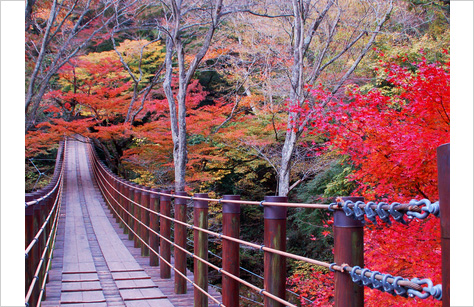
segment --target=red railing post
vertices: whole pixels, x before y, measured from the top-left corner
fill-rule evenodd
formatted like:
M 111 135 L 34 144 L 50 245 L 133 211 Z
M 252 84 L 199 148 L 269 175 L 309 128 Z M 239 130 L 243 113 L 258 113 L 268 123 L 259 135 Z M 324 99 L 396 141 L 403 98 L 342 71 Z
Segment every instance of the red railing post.
M 187 200 L 183 198 L 175 198 L 174 203 L 174 209 L 175 219 L 182 222 L 186 222 Z M 174 227 L 174 241 L 176 245 L 186 249 L 186 226 L 180 224 L 175 222 Z M 174 250 L 175 266 L 176 270 L 186 275 L 186 253 L 183 251 L 175 247 Z M 175 294 L 185 294 L 187 291 L 186 279 L 179 274 L 175 272 Z M 174 194 L 181 196 L 187 196 L 187 193 L 182 191 L 178 191 Z
M 135 217 L 134 221 L 134 225 L 133 229 L 136 235 L 134 237 L 134 246 L 135 248 L 139 248 L 141 247 L 141 243 L 139 239 L 141 226 L 139 222 L 138 221 L 140 218 L 141 208 L 137 205 L 135 205 L 134 212 L 134 217 Z M 138 204 L 140 204 L 141 196 L 140 185 L 136 184 L 134 184 L 135 191 L 134 192 L 134 202 Z
M 150 209 L 156 212 L 160 212 L 159 207 L 160 206 L 159 201 L 159 195 L 155 193 L 151 193 L 150 198 Z M 159 237 L 153 233 L 150 233 L 149 243 L 152 250 L 159 252 Z M 150 214 L 150 228 L 160 234 L 159 223 L 159 217 L 154 214 Z M 154 253 L 150 251 L 150 266 L 159 266 L 159 257 Z M 158 189 L 152 188 L 152 192 L 158 192 Z
M 364 267 L 364 253 L 363 226 L 362 222 L 346 216 L 342 210 L 336 210 L 334 213 L 334 222 L 333 226 L 334 236 L 334 262 L 339 265 L 346 264 L 353 266 Z M 349 274 L 335 271 L 335 307 L 356 307 L 363 306 L 364 302 L 364 288 L 353 282 Z M 364 197 L 343 197 L 342 200 L 355 202 L 360 201 L 364 201 Z
M 41 201 L 40 202 L 40 208 L 41 214 L 40 223 L 39 227 L 42 228 L 41 227 L 46 220 L 49 214 L 49 207 L 48 203 L 50 198 L 46 198 Z M 41 248 L 41 250 L 40 259 L 43 252 L 43 250 L 46 246 L 46 244 L 48 236 L 48 228 L 46 224 L 46 228 L 45 228 L 40 236 Z
M 112 194 L 111 182 L 111 174 L 107 172 L 104 172 L 104 189 L 108 192 L 106 198 L 108 199 L 108 203 L 106 204 L 110 211 L 113 205 Z M 105 167 L 105 164 L 102 163 L 103 167 Z
M 113 189 L 112 188 L 113 194 L 114 199 L 112 203 L 112 204 L 115 210 L 115 211 L 112 212 L 115 217 L 116 221 L 116 223 L 119 223 L 120 221 L 120 215 L 119 196 L 119 192 L 118 194 L 119 186 L 118 177 L 114 175 L 110 178 L 112 179 L 112 183 Z
M 438 146 L 437 153 L 438 181 L 440 212 L 441 233 L 442 263 L 442 306 L 446 307 L 450 306 L 450 143 Z
M 129 240 L 133 240 L 134 234 L 133 236 L 134 223 L 134 219 L 133 219 L 135 208 L 136 207 L 132 201 L 134 200 L 134 196 L 135 190 L 132 184 L 130 183 L 129 182 L 128 189 L 128 196 L 129 200 L 128 201 L 128 223 L 129 227 L 128 238 Z
M 56 207 L 54 211 L 53 210 L 54 204 L 59 191 L 59 185 L 57 189 L 54 193 L 53 193 L 46 199 L 47 203 L 47 209 L 48 215 L 50 211 L 51 212 L 51 216 L 47 224 L 46 223 L 45 236 L 45 245 L 47 241 L 50 233 L 53 229 L 54 225 L 54 221 L 55 213 L 58 207 L 59 206 Z M 48 270 L 47 266 L 46 266 L 50 258 L 49 253 L 50 255 L 50 250 L 53 249 L 54 243 L 51 239 L 47 246 L 48 251 L 47 252 L 45 256 L 45 266 L 44 264 L 45 271 L 45 275 Z M 44 292 L 43 299 L 47 298 L 46 297 L 46 289 L 45 287 Z M 49 275 L 48 273 L 46 280 L 46 282 L 49 282 Z
M 286 251 L 286 228 L 287 208 L 282 206 L 264 205 L 264 246 L 269 248 Z M 264 251 L 264 290 L 282 299 L 285 299 L 286 275 L 286 258 L 287 257 Z M 264 201 L 267 202 L 287 202 L 287 197 L 283 196 L 265 196 Z M 266 296 L 264 296 L 264 306 L 278 307 L 285 306 L 284 305 Z
M 170 217 L 171 197 L 164 195 L 160 195 L 160 213 L 165 216 Z M 160 221 L 160 235 L 169 240 L 170 240 L 171 229 L 170 228 L 170 220 L 169 220 L 161 216 Z M 160 256 L 169 263 L 171 254 L 170 247 L 170 243 L 166 242 L 163 238 L 160 238 Z M 166 279 L 171 278 L 171 270 L 170 266 L 160 259 L 160 277 Z M 162 193 L 166 194 L 170 194 L 170 191 L 166 190 L 163 190 Z
M 28 206 L 25 210 L 25 248 L 27 248 L 33 239 L 35 235 L 34 230 L 34 210 L 33 206 Z M 35 249 L 34 247 L 28 254 L 28 256 L 25 255 L 25 296 L 27 293 L 30 285 L 33 279 L 34 273 L 34 263 L 33 265 Z
M 149 209 L 150 209 L 149 204 L 150 206 L 150 191 L 149 193 L 150 188 L 148 187 L 142 187 L 147 191 L 142 191 L 141 204 L 143 206 Z M 150 214 L 148 210 L 142 209 L 141 214 L 141 220 L 145 225 L 149 227 L 150 225 Z M 141 226 L 141 237 L 147 244 L 149 241 L 149 231 L 145 226 Z M 149 256 L 150 251 L 149 249 L 145 244 L 141 243 L 141 255 L 144 256 Z
M 30 252 L 32 256 L 31 261 L 33 277 L 41 258 L 42 248 L 40 243 L 42 238 L 39 238 L 37 242 Z M 33 232 L 34 236 L 37 234 L 41 226 L 41 206 L 39 203 L 34 205 L 34 215 Z M 30 305 L 37 305 L 37 299 L 39 295 L 39 285 L 40 279 L 38 279 L 33 289 L 34 289 L 31 296 L 31 301 Z M 40 197 L 40 195 L 37 196 Z
M 194 200 L 194 226 L 206 229 L 208 228 L 208 201 L 200 200 Z M 206 292 L 208 291 L 208 265 L 194 258 L 194 283 Z M 208 234 L 194 229 L 194 254 L 199 257 L 205 260 L 208 260 Z M 208 297 L 196 288 L 194 288 L 194 307 L 208 307 Z M 202 198 L 208 198 L 208 193 L 196 193 L 193 197 Z
M 128 234 L 128 230 L 126 226 L 125 225 L 127 220 L 127 216 L 126 212 L 127 204 L 125 197 L 127 194 L 127 192 L 125 184 L 126 183 L 124 179 L 120 179 L 119 192 L 120 190 L 120 204 L 122 208 L 120 210 L 122 221 L 121 219 L 119 226 L 124 229 L 123 230 L 124 234 Z
M 240 234 L 240 204 L 236 203 L 222 203 L 223 223 L 223 235 L 235 238 L 239 238 Z M 223 239 L 222 244 L 222 269 L 238 277 L 240 276 L 240 266 L 239 243 Z M 226 293 L 222 297 L 224 305 L 228 307 L 239 307 L 239 282 L 223 273 L 222 280 L 222 293 Z M 240 195 L 224 195 L 222 200 L 240 200 Z

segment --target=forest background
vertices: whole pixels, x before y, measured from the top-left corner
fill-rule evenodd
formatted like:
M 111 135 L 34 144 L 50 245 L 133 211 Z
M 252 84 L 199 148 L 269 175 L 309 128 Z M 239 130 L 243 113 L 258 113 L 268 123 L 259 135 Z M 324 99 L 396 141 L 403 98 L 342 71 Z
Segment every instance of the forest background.
M 268 186 L 266 191 L 256 191 L 251 194 L 256 195 L 257 195 L 256 198 L 260 197 L 261 199 L 260 195 L 262 196 L 270 191 L 274 191 L 276 185 L 275 183 L 276 179 L 268 179 L 271 177 L 277 177 L 275 173 L 278 173 L 278 171 L 275 171 L 275 167 L 272 167 L 272 163 L 275 163 L 274 161 L 272 162 L 271 157 L 272 159 L 275 155 L 271 152 L 272 147 L 272 143 L 268 141 L 268 133 L 266 135 L 265 132 L 268 132 L 263 129 L 263 139 L 267 138 L 264 143 L 258 143 L 252 142 L 245 144 L 249 148 L 253 149 L 256 153 L 260 153 L 258 154 L 254 154 L 254 155 L 259 157 L 260 158 L 253 161 L 259 161 L 260 165 L 260 167 L 263 163 L 263 168 L 266 169 L 266 173 L 270 173 L 270 175 L 263 175 L 263 179 L 261 178 L 256 178 L 252 185 L 252 179 L 254 178 L 245 178 L 245 183 L 250 182 L 249 185 L 254 188 L 255 188 L 253 185 L 258 185 L 258 186 L 262 185 L 262 182 L 268 181 Z M 266 120 L 273 124 L 270 126 L 270 133 L 274 133 L 274 128 L 278 123 L 275 119 L 276 115 L 274 114 L 279 114 L 283 113 L 280 108 L 276 111 L 269 110 L 271 111 L 270 112 L 266 114 L 263 111 L 262 114 L 263 120 Z M 293 194 L 290 194 L 290 197 L 294 197 L 293 199 L 296 200 L 301 200 L 304 196 L 305 192 L 306 193 L 313 196 L 318 195 L 320 196 L 325 193 L 321 193 L 319 194 L 314 192 L 314 190 L 308 192 L 307 188 L 311 185 L 307 183 L 306 188 L 306 192 L 304 188 L 300 188 L 299 193 L 294 194 L 291 196 Z M 199 191 L 199 188 L 204 189 L 207 191 L 209 190 L 209 186 L 205 186 L 201 187 L 201 182 L 205 182 L 203 183 L 209 182 L 209 178 L 195 178 L 193 179 L 191 175 L 191 180 L 187 180 L 193 183 L 194 184 L 193 189 L 194 187 L 195 191 Z M 338 179 L 338 178 L 343 182 L 345 181 L 341 179 L 346 175 L 343 173 L 344 169 L 339 168 L 339 172 L 338 172 L 333 169 L 331 171 L 333 178 L 328 179 L 330 183 L 333 182 L 333 186 L 339 186 L 336 184 L 338 180 L 334 181 L 334 177 L 335 178 Z M 302 174 L 304 176 L 308 176 L 303 180 L 301 180 L 302 182 L 301 186 L 307 182 L 313 182 L 313 183 L 317 188 L 318 184 L 316 182 L 317 173 L 313 173 L 308 175 Z M 371 52 L 372 54 L 372 59 L 375 63 L 376 62 L 383 59 L 379 58 L 384 56 L 381 55 L 381 49 L 379 44 L 377 52 Z M 191 145 L 196 146 L 197 144 L 197 149 L 202 151 L 197 153 L 202 154 L 200 153 L 204 152 L 204 155 L 206 155 L 206 150 L 209 150 L 209 148 L 199 148 L 199 145 L 203 144 L 203 141 L 198 139 L 199 140 L 193 140 Z M 203 92 L 205 92 L 204 89 L 203 89 L 196 85 L 198 83 L 195 83 L 196 86 L 195 91 L 195 97 L 196 99 L 200 98 L 201 100 L 204 95 Z M 141 182 L 148 180 L 147 175 L 141 174 L 133 174 L 131 175 L 136 177 L 131 179 L 134 179 Z M 322 231 L 317 231 L 315 232 L 310 229 L 304 234 L 306 236 L 309 244 L 307 245 L 310 245 L 310 241 L 311 239 L 310 235 L 313 233 L 319 233 L 319 235 L 322 235 Z M 366 71 L 367 72 L 372 71 L 372 73 L 374 72 L 376 67 L 371 66 L 368 64 L 365 64 L 370 66 L 365 67 Z M 430 50 L 426 51 L 427 49 L 426 47 L 425 50 L 425 54 L 427 54 L 426 58 L 430 59 L 427 61 L 431 61 L 433 60 L 428 58 L 433 55 L 429 53 L 432 51 Z M 203 159 L 202 155 L 201 155 L 197 157 L 199 163 L 200 161 L 201 163 L 201 164 L 197 163 L 198 165 L 202 167 L 202 161 Z M 326 172 L 331 168 L 329 166 L 328 169 L 319 170 L 320 174 Z M 252 109 L 252 107 L 251 103 L 248 104 L 243 106 Z M 218 53 L 223 51 L 221 50 L 217 49 L 213 51 L 216 51 L 217 55 L 222 55 Z M 248 96 L 246 92 L 242 93 L 239 95 L 246 97 Z M 133 164 L 133 160 L 131 164 L 135 166 L 134 167 L 140 163 L 141 162 L 134 162 L 138 164 Z M 418 50 L 413 50 L 413 54 L 412 55 L 416 56 L 415 52 L 418 52 Z M 258 126 L 252 133 L 254 133 L 259 130 Z M 65 79 L 67 76 L 67 72 L 63 72 Z M 312 159 L 317 159 L 316 157 L 322 156 L 318 154 Z M 294 182 L 297 182 L 299 178 L 291 180 Z M 262 80 L 258 80 L 253 82 L 256 84 Z M 305 113 L 301 110 L 297 111 L 301 114 Z M 111 140 L 107 140 L 107 138 L 109 135 L 103 140 L 106 142 Z M 29 166 L 28 165 L 29 161 L 25 161 L 25 165 Z M 228 115 L 233 110 L 227 110 Z M 63 94 L 68 91 L 61 91 L 62 96 Z M 67 97 L 61 97 L 62 100 L 67 99 Z M 224 120 L 229 116 L 226 116 L 221 118 Z M 283 134 L 285 129 L 280 128 Z M 321 255 L 319 254 L 313 254 L 313 256 L 316 255 L 316 257 Z M 200 122 L 206 121 L 205 117 L 204 119 L 200 119 L 202 121 Z M 309 133 L 306 137 L 311 138 L 310 134 Z M 133 144 L 136 146 L 134 149 L 140 147 L 136 145 L 138 144 Z M 197 114 L 196 117 L 199 120 L 199 114 Z M 339 191 L 335 191 L 335 193 L 337 193 L 341 192 L 340 189 Z M 191 131 L 191 126 L 189 123 L 189 128 Z M 172 141 L 168 139 L 168 144 Z M 190 146 L 190 153 L 192 153 L 192 150 Z M 211 159 L 208 157 L 203 157 L 206 159 Z M 254 114 L 258 112 L 253 112 L 254 113 L 250 115 L 256 115 Z M 391 54 L 395 55 L 396 51 Z M 329 239 L 328 246 L 330 245 L 330 241 Z M 67 116 L 67 112 L 63 114 Z M 222 103 L 223 106 L 225 106 L 225 103 Z M 110 133 L 110 130 L 105 132 Z M 307 252 L 314 252 L 312 251 L 304 251 Z M 57 97 L 55 97 L 51 96 L 53 99 Z M 268 129 L 268 126 L 261 126 L 263 127 L 267 127 Z M 52 105 L 58 105 L 53 103 Z M 31 149 L 31 146 L 27 147 Z M 325 156 L 328 153 L 324 153 Z M 305 160 L 306 159 L 301 160 L 304 162 Z M 2 104 L 2 109 L 3 107 L 3 102 Z M 272 120 L 267 120 L 270 118 Z M 315 220 L 319 221 L 317 218 Z M 235 121 L 238 123 L 238 120 Z M 275 138 L 278 139 L 278 136 Z M 54 152 L 51 153 L 54 155 Z M 342 173 L 344 176 L 341 176 Z M 332 196 L 330 195 L 325 195 L 328 196 Z M 385 52 L 386 54 L 386 50 L 384 50 Z M 116 68 L 118 67 L 120 66 L 116 66 Z M 65 107 L 67 108 L 67 104 Z M 4 129 L 2 129 L 3 133 Z M 252 166 L 250 167 L 254 167 L 256 166 Z M 211 180 L 214 178 L 210 178 Z M 259 184 L 255 184 L 255 182 L 257 183 Z M 295 212 L 296 218 L 297 216 Z M 125 112 L 121 112 L 124 113 L 125 115 Z M 370 63 L 370 61 L 367 62 Z M 169 176 L 172 177 L 172 175 Z M 332 179 L 333 181 L 330 181 Z M 448 43 L 449 45 L 449 40 Z M 264 117 L 266 116 L 267 118 Z M 78 128 L 80 127 L 75 127 Z M 37 136 L 39 135 L 34 135 Z M 33 142 L 36 143 L 38 142 Z M 168 162 L 169 164 L 169 159 Z M 300 179 L 302 178 L 301 176 Z M 3 266 L 3 261 L 2 264 Z

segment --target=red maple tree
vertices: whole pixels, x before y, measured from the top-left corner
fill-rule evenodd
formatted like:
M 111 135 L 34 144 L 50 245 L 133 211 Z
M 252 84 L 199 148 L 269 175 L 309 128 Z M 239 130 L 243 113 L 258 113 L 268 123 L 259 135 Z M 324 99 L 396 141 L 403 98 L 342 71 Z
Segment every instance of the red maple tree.
M 406 202 L 415 199 L 427 198 L 433 202 L 438 199 L 436 156 L 436 148 L 449 141 L 450 121 L 449 92 L 449 63 L 429 63 L 422 55 L 421 60 L 409 63 L 406 58 L 400 57 L 390 59 L 386 61 L 381 60 L 377 73 L 384 78 L 385 88 L 376 88 L 366 92 L 357 87 L 348 88 L 347 99 L 330 102 L 329 109 L 304 109 L 298 110 L 311 120 L 313 129 L 309 132 L 319 135 L 324 134 L 328 140 L 328 147 L 350 157 L 354 170 L 349 178 L 357 183 L 358 187 L 352 195 L 364 196 L 367 201 Z M 441 283 L 441 256 L 439 219 L 431 216 L 425 220 L 414 220 L 408 226 L 394 222 L 392 226 L 368 224 L 365 229 L 365 268 L 408 278 L 430 278 L 435 285 Z M 441 303 L 431 298 L 424 300 L 413 298 L 394 297 L 386 293 L 366 288 L 366 306 L 379 306 L 382 300 L 384 306 L 412 306 L 416 305 L 437 306 Z M 319 280 L 310 278 L 306 280 L 310 287 L 296 287 L 306 297 L 312 290 L 321 288 Z M 324 99 L 328 97 L 323 89 L 311 89 L 316 100 Z M 331 294 L 327 292 L 326 301 L 331 299 Z M 314 296 L 318 301 L 322 298 Z

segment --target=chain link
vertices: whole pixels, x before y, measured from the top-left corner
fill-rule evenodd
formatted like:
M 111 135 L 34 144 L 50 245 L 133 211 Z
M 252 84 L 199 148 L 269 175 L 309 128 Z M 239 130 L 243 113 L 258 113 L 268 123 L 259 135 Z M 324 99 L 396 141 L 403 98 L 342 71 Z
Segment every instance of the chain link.
M 421 201 L 411 200 L 408 204 L 414 206 L 426 205 L 420 209 L 425 212 L 421 213 L 409 211 L 408 210 L 407 215 L 410 216 L 415 217 L 420 219 L 424 219 L 430 215 L 431 214 L 432 214 L 437 217 L 441 216 L 440 215 L 439 202 L 431 203 L 429 200 L 425 199 L 419 200 Z
M 386 224 L 391 225 L 392 223 L 390 217 L 391 217 L 396 221 L 405 225 L 408 225 L 414 218 L 423 219 L 427 218 L 430 214 L 436 217 L 440 216 L 439 202 L 432 203 L 426 199 L 419 200 L 421 201 L 412 200 L 408 203 L 409 207 L 421 207 L 421 213 L 411 210 L 403 210 L 398 211 L 396 208 L 404 205 L 397 202 L 395 202 L 390 205 L 384 202 L 377 203 L 373 202 L 369 202 L 366 204 L 361 201 L 353 202 L 349 199 L 343 203 L 331 203 L 328 207 L 329 211 L 334 211 L 335 208 L 342 208 L 346 216 L 365 223 L 365 218 L 375 224 L 377 224 L 377 216 Z M 389 207 L 389 209 L 384 209 L 384 207 Z
M 430 296 L 430 295 L 436 299 L 438 300 L 442 300 L 442 285 L 440 284 L 433 286 L 432 280 L 428 279 L 421 279 L 415 278 L 410 281 L 419 285 L 423 285 L 426 284 L 427 286 L 423 288 L 424 293 L 421 293 L 421 292 L 414 289 L 408 289 L 408 294 L 411 298 L 412 297 L 416 296 L 422 299 L 424 299 Z
M 442 285 L 440 284 L 433 286 L 431 279 L 421 279 L 415 278 L 411 280 L 398 276 L 393 276 L 389 274 L 383 274 L 377 271 L 373 272 L 366 268 L 362 268 L 359 266 L 354 266 L 349 273 L 353 282 L 361 286 L 366 286 L 380 291 L 389 293 L 394 296 L 413 297 L 417 296 L 418 298 L 425 299 L 431 296 L 438 300 L 442 300 Z M 404 285 L 400 285 L 400 281 L 409 281 L 421 286 L 423 286 L 423 293 L 417 290 Z M 329 270 L 334 271 L 332 267 L 336 263 L 332 263 Z M 380 280 L 375 277 L 379 275 Z M 366 276 L 368 272 L 371 276 Z M 388 279 L 392 279 L 391 283 Z

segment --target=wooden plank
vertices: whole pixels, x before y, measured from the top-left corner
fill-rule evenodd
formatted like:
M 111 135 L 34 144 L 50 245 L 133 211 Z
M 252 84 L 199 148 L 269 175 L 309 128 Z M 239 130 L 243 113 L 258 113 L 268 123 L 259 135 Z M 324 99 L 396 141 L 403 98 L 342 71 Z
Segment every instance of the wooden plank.
M 73 274 L 63 274 L 62 279 L 63 282 L 75 282 L 94 281 L 99 281 L 98 274 L 96 273 L 75 273 Z
M 119 226 L 110 212 L 92 179 L 89 166 L 87 164 L 85 144 L 78 142 L 68 142 L 68 152 L 66 164 L 66 188 L 63 203 L 65 210 L 61 212 L 55 251 L 50 273 L 50 282 L 46 291 L 47 297 L 41 306 L 107 306 L 109 302 L 111 306 L 150 306 L 163 307 L 176 306 L 185 307 L 193 305 L 193 289 L 191 283 L 187 283 L 187 294 L 178 295 L 174 293 L 174 271 L 171 269 L 171 279 L 160 280 L 160 267 L 149 267 L 149 257 L 141 257 L 141 249 L 133 247 L 133 243 Z M 209 293 L 221 301 L 221 295 L 211 287 Z M 98 263 L 98 250 L 106 265 Z M 210 300 L 208 306 L 219 306 Z M 193 274 L 188 270 L 187 276 L 193 279 Z M 80 198 L 82 200 L 86 207 L 81 207 Z M 88 215 L 82 216 L 84 210 Z
M 84 304 L 91 303 L 104 302 L 106 301 L 104 295 L 102 291 L 80 291 L 78 292 L 63 292 L 61 295 L 61 303 L 77 303 Z
M 171 307 L 175 306 L 173 305 L 166 299 L 148 299 L 150 300 L 132 301 L 126 301 L 125 303 L 127 307 Z
M 155 283 L 150 279 L 143 279 L 133 280 L 128 279 L 130 280 L 120 280 L 116 281 L 116 283 L 119 289 L 125 289 L 144 288 L 155 288 L 157 287 Z
M 122 297 L 124 301 L 131 300 L 138 300 L 155 299 L 159 299 L 166 298 L 166 296 L 157 288 L 149 288 L 135 289 L 131 288 L 133 289 L 122 289 L 120 290 L 120 294 Z
M 87 281 L 85 282 L 71 282 L 63 283 L 62 287 L 62 291 L 64 292 L 83 291 L 98 291 L 102 289 L 102 288 L 99 281 Z

